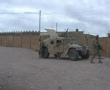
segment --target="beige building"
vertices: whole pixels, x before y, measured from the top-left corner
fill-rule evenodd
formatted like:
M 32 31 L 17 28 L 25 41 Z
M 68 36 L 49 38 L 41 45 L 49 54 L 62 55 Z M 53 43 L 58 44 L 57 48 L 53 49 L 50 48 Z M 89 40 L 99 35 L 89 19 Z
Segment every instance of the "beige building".
M 82 31 L 69 31 L 68 34 L 68 36 L 74 39 L 87 38 L 94 38 L 96 36 L 88 34 L 84 34 L 84 32 Z M 41 32 L 41 34 L 40 35 L 44 37 L 45 39 L 45 37 L 49 37 L 49 36 L 48 32 Z M 59 36 L 63 35 L 61 34 L 66 32 L 64 32 L 57 32 L 57 33 Z

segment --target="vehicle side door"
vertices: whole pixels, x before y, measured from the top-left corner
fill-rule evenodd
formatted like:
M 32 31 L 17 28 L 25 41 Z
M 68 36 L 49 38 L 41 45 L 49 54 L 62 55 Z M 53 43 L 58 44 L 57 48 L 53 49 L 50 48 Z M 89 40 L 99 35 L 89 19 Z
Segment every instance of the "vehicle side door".
M 54 39 L 50 39 L 49 42 L 49 44 L 48 49 L 50 53 L 54 53 L 55 41 Z
M 54 49 L 55 47 L 55 52 L 63 52 L 64 48 L 63 41 L 63 39 L 58 39 L 60 38 L 57 39 L 56 37 L 55 45 Z

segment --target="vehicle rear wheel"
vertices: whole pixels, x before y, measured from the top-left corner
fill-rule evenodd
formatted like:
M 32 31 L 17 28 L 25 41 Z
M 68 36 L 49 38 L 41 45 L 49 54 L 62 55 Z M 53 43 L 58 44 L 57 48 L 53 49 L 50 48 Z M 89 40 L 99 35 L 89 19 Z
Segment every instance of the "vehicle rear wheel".
M 49 57 L 49 53 L 47 48 L 44 47 L 43 50 L 42 54 L 43 58 L 48 58 Z
M 69 54 L 69 59 L 73 61 L 76 61 L 78 59 L 79 55 L 78 51 L 74 50 L 76 49 L 72 49 L 70 50 L 68 56 Z
M 90 51 L 87 51 L 86 55 L 81 55 L 82 59 L 88 59 L 90 55 Z

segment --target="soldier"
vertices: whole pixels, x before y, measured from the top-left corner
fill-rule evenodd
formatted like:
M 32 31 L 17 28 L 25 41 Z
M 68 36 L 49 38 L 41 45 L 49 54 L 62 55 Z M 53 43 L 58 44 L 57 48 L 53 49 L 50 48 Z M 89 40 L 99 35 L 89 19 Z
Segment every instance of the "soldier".
M 57 40 L 56 45 L 57 47 L 61 45 L 61 43 L 62 45 L 61 40 Z M 57 59 L 60 59 L 61 55 L 61 52 L 57 52 Z
M 61 52 L 57 52 L 57 59 L 60 59 L 61 57 Z
M 100 56 L 101 58 L 100 51 L 101 49 L 102 51 L 102 48 L 99 43 L 98 38 L 99 40 L 99 36 L 98 34 L 93 42 L 94 53 L 93 57 L 90 62 L 93 63 L 94 63 L 93 60 L 97 54 L 99 57 L 99 63 L 102 63 Z
M 39 58 L 43 58 L 42 54 L 43 52 L 43 43 L 41 39 L 39 39 L 40 43 L 39 47 L 40 45 L 39 50 Z

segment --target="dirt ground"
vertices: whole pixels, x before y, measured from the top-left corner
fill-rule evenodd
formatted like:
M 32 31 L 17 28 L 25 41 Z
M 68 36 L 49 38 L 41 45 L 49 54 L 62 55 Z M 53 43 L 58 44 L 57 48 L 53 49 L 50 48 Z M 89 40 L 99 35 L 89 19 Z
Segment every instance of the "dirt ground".
M 110 58 L 106 58 L 102 59 L 103 63 L 101 64 L 98 63 L 98 59 L 95 59 L 95 64 L 90 64 L 90 59 L 86 60 L 82 60 L 80 59 L 77 61 L 70 61 L 69 59 L 65 58 L 58 60 L 53 57 L 51 57 L 48 59 L 39 59 L 38 56 L 37 52 L 33 51 L 35 50 L 17 48 L 1 47 L 0 48 L 0 90 L 110 90 Z

